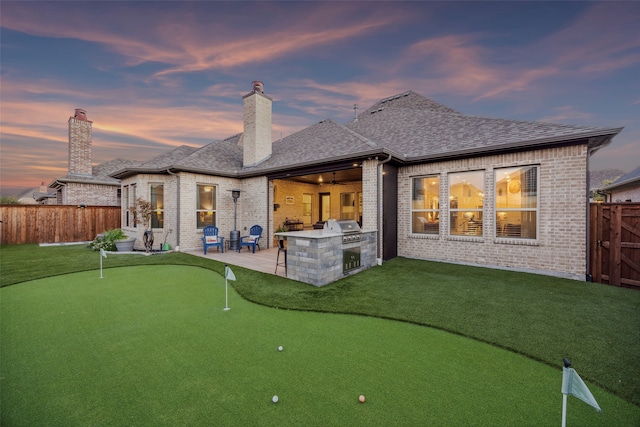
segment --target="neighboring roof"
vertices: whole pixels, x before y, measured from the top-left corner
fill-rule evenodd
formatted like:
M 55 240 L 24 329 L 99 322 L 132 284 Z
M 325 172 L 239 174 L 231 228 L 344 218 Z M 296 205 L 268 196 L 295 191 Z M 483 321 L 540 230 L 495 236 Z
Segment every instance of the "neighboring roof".
M 473 155 L 482 155 L 513 150 L 543 148 L 553 145 L 587 141 L 590 149 L 595 150 L 606 145 L 623 128 L 606 128 L 467 116 L 412 91 L 408 91 L 381 100 L 357 116 L 357 120 L 342 125 L 327 119 L 272 143 L 272 156 L 251 167 L 243 168 L 242 133 L 220 141 L 215 141 L 199 149 L 183 146 L 135 167 L 111 173 L 112 177 L 122 178 L 137 173 L 164 172 L 169 169 L 236 177 L 277 172 L 384 154 L 391 155 L 400 163 L 407 163 Z
M 136 164 L 129 167 L 122 167 L 114 170 L 110 173 L 110 177 L 119 179 L 126 176 L 138 173 L 156 173 L 165 171 L 173 167 L 173 165 L 194 152 L 198 150 L 198 148 L 185 145 L 182 145 L 169 151 L 156 156 L 145 162 L 136 162 Z
M 613 183 L 607 186 L 600 189 L 605 192 L 609 192 L 615 189 L 625 186 L 637 184 L 640 185 L 640 166 L 632 171 L 622 176 L 617 180 Z
M 605 185 L 605 181 L 612 183 L 625 174 L 624 170 L 616 169 L 606 169 L 602 170 L 595 170 L 589 172 L 589 190 L 597 190 L 603 188 Z
M 48 187 L 53 188 L 57 188 L 68 183 L 81 183 L 105 185 L 119 186 L 120 184 L 119 180 L 109 175 L 119 170 L 133 168 L 141 163 L 137 161 L 117 158 L 92 167 L 92 175 L 80 174 L 69 174 L 63 177 L 57 178 L 50 183 Z

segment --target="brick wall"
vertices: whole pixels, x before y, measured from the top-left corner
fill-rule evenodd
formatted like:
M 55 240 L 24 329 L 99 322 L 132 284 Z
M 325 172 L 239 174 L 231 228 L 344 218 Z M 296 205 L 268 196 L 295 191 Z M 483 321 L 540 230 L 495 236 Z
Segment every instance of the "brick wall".
M 340 198 L 342 193 L 354 193 L 356 200 L 356 213 L 359 213 L 358 195 L 362 190 L 362 186 L 360 182 L 346 182 L 342 184 L 333 185 L 328 182 L 322 185 L 308 184 L 298 182 L 283 180 L 274 180 L 274 203 L 279 204 L 279 208 L 273 213 L 273 220 L 276 228 L 283 223 L 286 218 L 304 220 L 302 215 L 303 209 L 303 195 L 307 194 L 311 195 L 312 210 L 310 225 L 320 220 L 319 203 L 320 193 L 329 193 L 330 197 L 330 217 L 336 219 L 341 219 Z M 288 196 L 293 198 L 293 204 L 286 204 Z
M 398 179 L 399 208 L 398 213 L 398 255 L 406 257 L 519 269 L 574 278 L 584 280 L 586 272 L 586 146 L 582 145 L 492 156 L 419 165 L 400 168 Z M 411 178 L 424 175 L 439 174 L 441 183 L 440 200 L 447 200 L 448 194 L 447 172 L 484 170 L 484 227 L 482 236 L 448 236 L 448 203 L 441 203 L 440 235 L 412 234 L 410 221 L 411 193 Z M 526 166 L 539 165 L 539 218 L 538 239 L 495 239 L 494 184 L 494 169 L 504 167 Z
M 119 185 L 108 185 L 79 183 L 67 183 L 63 188 L 62 200 L 60 204 L 71 205 L 78 205 L 83 204 L 89 206 L 121 206 L 118 197 Z
M 69 130 L 69 145 L 68 168 L 69 174 L 73 174 L 92 175 L 92 158 L 91 154 L 92 146 L 92 121 L 82 120 L 71 117 L 68 122 Z
M 243 154 L 243 165 L 246 167 L 254 165 L 270 156 L 272 152 L 272 102 L 270 98 L 260 93 L 253 93 L 243 98 L 244 110 Z
M 623 186 L 612 191 L 610 199 L 611 202 L 616 202 L 616 203 L 629 201 L 634 202 L 640 202 L 640 183 L 636 183 L 634 188 L 634 184 L 630 184 L 627 186 Z

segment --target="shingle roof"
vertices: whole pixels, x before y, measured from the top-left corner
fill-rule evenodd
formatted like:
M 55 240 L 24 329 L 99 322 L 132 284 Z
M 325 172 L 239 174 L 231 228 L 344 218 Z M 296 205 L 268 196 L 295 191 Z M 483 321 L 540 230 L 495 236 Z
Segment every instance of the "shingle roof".
M 605 128 L 468 116 L 411 91 L 407 91 L 381 100 L 358 115 L 358 119 L 343 125 L 327 119 L 272 143 L 272 155 L 255 166 L 243 168 L 242 134 L 235 135 L 222 141 L 215 141 L 199 149 L 183 146 L 155 158 L 133 169 L 112 174 L 118 177 L 145 170 L 162 170 L 170 167 L 203 173 L 233 176 L 278 171 L 383 153 L 392 154 L 401 162 L 411 162 L 464 155 L 475 155 L 509 149 L 541 147 L 550 144 L 594 137 L 601 137 L 596 144 L 605 144 L 622 129 Z
M 180 146 L 140 164 L 138 167 L 142 169 L 162 169 L 173 166 L 177 162 L 197 151 L 199 149 L 197 148 L 185 145 Z
M 354 156 L 373 149 L 378 149 L 382 148 L 366 138 L 331 120 L 325 120 L 272 143 L 272 156 L 252 169 L 257 170 L 284 168 L 293 165 L 303 165 L 326 162 L 336 158 L 343 158 L 349 156 Z
M 468 116 L 457 113 L 447 113 L 399 108 L 383 110 L 349 123 L 346 126 L 389 149 L 406 156 L 406 160 L 417 158 L 436 157 L 468 152 L 481 152 L 489 149 L 494 150 L 510 147 L 531 145 L 536 142 L 567 140 L 593 134 L 610 133 L 610 129 L 582 126 L 577 126 Z
M 381 111 L 392 109 L 405 109 L 420 110 L 434 112 L 460 114 L 460 113 L 444 105 L 430 99 L 424 97 L 412 91 L 409 91 L 399 94 L 382 99 L 366 110 L 358 115 L 358 119 L 364 118 Z
M 607 191 L 626 185 L 635 183 L 640 181 L 640 166 L 632 171 L 622 176 L 617 180 L 613 183 L 601 189 Z
M 605 186 L 603 182 L 608 181 L 613 182 L 618 180 L 621 176 L 626 175 L 624 171 L 617 169 L 606 169 L 602 170 L 594 170 L 589 172 L 589 181 L 590 179 L 589 188 L 591 190 L 595 190 L 600 189 Z
M 108 185 L 119 186 L 120 181 L 110 175 L 119 170 L 128 169 L 138 166 L 141 162 L 117 158 L 92 167 L 92 175 L 76 174 L 69 174 L 53 180 L 49 187 L 55 187 L 61 184 L 68 183 L 82 183 Z
M 209 171 L 213 173 L 225 175 L 239 173 L 242 169 L 242 165 L 243 155 L 242 148 L 239 144 L 242 134 L 239 134 L 221 141 L 216 141 L 212 142 L 182 158 L 174 163 L 174 167 L 196 171 Z

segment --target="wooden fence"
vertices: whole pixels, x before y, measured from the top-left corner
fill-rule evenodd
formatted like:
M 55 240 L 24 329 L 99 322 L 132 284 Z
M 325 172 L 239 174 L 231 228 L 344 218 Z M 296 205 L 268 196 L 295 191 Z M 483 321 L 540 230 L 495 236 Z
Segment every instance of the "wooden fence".
M 1 205 L 0 213 L 0 244 L 51 243 L 92 241 L 99 233 L 112 229 L 121 227 L 121 208 L 110 206 L 90 206 L 82 207 L 67 205 Z
M 640 203 L 595 203 L 590 205 L 590 237 L 589 246 L 590 272 L 595 282 L 603 283 L 612 285 L 640 289 Z

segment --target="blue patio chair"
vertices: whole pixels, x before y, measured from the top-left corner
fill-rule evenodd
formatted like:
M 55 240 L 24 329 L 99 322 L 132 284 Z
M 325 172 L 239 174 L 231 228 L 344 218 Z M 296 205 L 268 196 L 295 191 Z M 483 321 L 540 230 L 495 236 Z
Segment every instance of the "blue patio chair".
M 224 254 L 224 237 L 218 236 L 218 228 L 214 226 L 208 226 L 203 229 L 203 235 L 202 239 L 203 243 L 204 253 L 206 255 L 208 247 L 217 247 Z
M 258 225 L 255 225 L 250 228 L 250 236 L 244 236 L 240 238 L 240 244 L 238 248 L 239 253 L 244 245 L 245 246 L 252 249 L 252 253 L 255 253 L 256 246 L 260 251 L 259 241 L 261 237 L 262 233 L 262 227 Z

